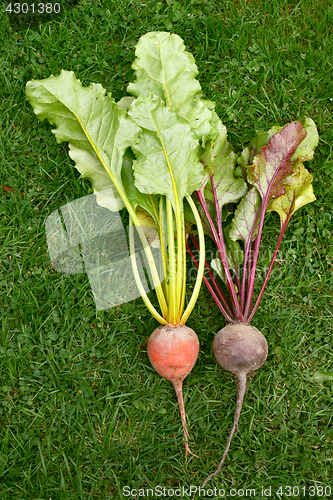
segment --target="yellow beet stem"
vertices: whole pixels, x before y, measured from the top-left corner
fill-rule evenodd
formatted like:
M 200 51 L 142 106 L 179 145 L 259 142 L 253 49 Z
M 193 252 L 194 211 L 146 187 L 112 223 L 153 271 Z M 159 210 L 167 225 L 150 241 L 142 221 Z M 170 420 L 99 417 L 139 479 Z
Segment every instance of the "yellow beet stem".
M 163 236 L 163 222 L 162 220 L 164 197 L 159 198 L 159 213 L 158 217 L 159 223 L 159 231 L 160 243 L 161 247 L 162 261 L 161 266 L 163 270 L 163 274 L 164 278 L 162 282 L 162 285 L 166 299 L 167 303 L 169 303 L 169 287 L 167 283 L 167 268 L 168 262 L 167 255 L 165 251 L 165 244 Z
M 186 236 L 185 233 L 185 229 L 184 214 L 182 214 L 182 225 L 184 229 L 184 231 L 182 237 L 182 255 L 183 271 L 182 290 L 181 294 L 180 313 L 180 317 L 182 316 L 184 308 L 186 291 L 186 245 L 185 240 Z
M 175 243 L 174 239 L 173 216 L 173 212 L 171 203 L 169 199 L 166 199 L 167 214 L 168 236 L 168 273 L 169 299 L 168 305 L 169 307 L 168 316 L 168 320 L 169 324 L 175 325 L 179 322 L 178 319 L 179 311 L 178 311 L 177 278 L 176 266 Z
M 204 234 L 202 225 L 198 211 L 191 197 L 187 196 L 186 198 L 189 203 L 195 219 L 198 230 L 200 254 L 199 255 L 199 264 L 196 282 L 191 298 L 185 311 L 181 319 L 180 323 L 185 324 L 194 307 L 199 294 L 203 276 L 204 272 L 205 258 L 205 245 Z
M 168 323 L 158 312 L 151 303 L 146 293 L 141 280 L 137 267 L 135 252 L 134 236 L 134 232 L 133 223 L 131 219 L 129 221 L 129 235 L 130 255 L 134 277 L 139 290 L 141 296 L 146 306 L 150 312 L 157 321 L 163 325 L 165 325 Z

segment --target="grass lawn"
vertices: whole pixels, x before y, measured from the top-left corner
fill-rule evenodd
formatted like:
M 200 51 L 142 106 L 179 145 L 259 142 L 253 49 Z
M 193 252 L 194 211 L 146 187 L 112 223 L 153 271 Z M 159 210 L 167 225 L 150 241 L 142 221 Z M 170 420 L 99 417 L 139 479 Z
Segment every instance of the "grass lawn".
M 316 122 L 321 138 L 313 160 L 306 165 L 314 177 L 313 185 L 317 201 L 298 210 L 287 229 L 278 260 L 253 323 L 266 335 L 270 354 L 264 367 L 250 381 L 239 426 L 221 473 L 206 486 L 223 490 L 226 498 L 333 498 L 333 379 L 317 379 L 316 372 L 332 372 L 333 270 L 333 8 L 330 1 L 249 0 L 243 1 L 183 0 L 82 0 L 65 15 L 40 26 L 17 32 L 12 29 L 2 4 L 0 18 L 2 49 L 0 56 L 0 156 L 0 316 L 2 324 L 0 346 L 0 500 L 102 500 L 128 498 L 177 498 L 176 487 L 187 487 L 182 498 L 200 498 L 189 491 L 190 484 L 198 487 L 219 462 L 233 421 L 236 393 L 233 377 L 217 366 L 212 351 L 213 336 L 226 322 L 205 287 L 187 324 L 199 335 L 201 347 L 196 366 L 184 383 L 184 396 L 191 438 L 190 447 L 200 458 L 190 458 L 186 466 L 179 409 L 172 386 L 154 371 L 147 357 L 145 342 L 158 323 L 150 316 L 141 299 L 97 313 L 86 274 L 67 275 L 55 272 L 48 257 L 44 225 L 46 217 L 65 204 L 87 194 L 90 183 L 80 180 L 67 153 L 67 144 L 57 145 L 48 123 L 38 121 L 25 97 L 25 82 L 58 74 L 60 69 L 73 70 L 83 83 L 100 82 L 117 100 L 125 95 L 128 83 L 133 80 L 134 47 L 141 35 L 152 30 L 170 31 L 180 35 L 196 60 L 203 94 L 216 102 L 216 110 L 229 131 L 229 140 L 238 153 L 256 130 L 284 124 L 306 115 Z M 274 248 L 279 226 L 277 213 L 267 215 L 264 237 L 267 251 Z M 139 491 L 161 486 L 162 494 Z M 224 498 L 217 491 L 209 498 Z M 158 304 L 153 292 L 150 300 Z

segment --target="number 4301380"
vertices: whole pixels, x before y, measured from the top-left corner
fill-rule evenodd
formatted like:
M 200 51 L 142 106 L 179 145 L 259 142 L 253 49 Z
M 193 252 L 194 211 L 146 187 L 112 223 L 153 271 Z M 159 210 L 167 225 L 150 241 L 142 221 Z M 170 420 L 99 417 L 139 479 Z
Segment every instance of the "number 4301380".
M 311 486 L 307 487 L 289 486 L 280 486 L 276 493 L 281 496 L 283 495 L 287 497 L 298 497 L 300 496 L 313 497 L 317 498 L 322 497 L 329 498 L 331 495 L 331 486 Z
M 6 8 L 6 12 L 10 14 L 46 14 L 51 14 L 55 13 L 56 14 L 60 13 L 61 9 L 60 3 L 30 3 L 32 4 L 24 3 L 9 3 Z

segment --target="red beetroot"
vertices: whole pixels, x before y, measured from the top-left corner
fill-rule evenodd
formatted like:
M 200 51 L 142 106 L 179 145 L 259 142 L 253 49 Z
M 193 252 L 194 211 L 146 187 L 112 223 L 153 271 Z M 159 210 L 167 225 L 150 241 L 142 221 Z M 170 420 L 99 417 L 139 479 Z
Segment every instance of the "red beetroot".
M 261 367 L 266 360 L 268 352 L 267 341 L 260 331 L 251 325 L 243 323 L 236 323 L 227 325 L 216 334 L 213 343 L 213 349 L 216 360 L 224 369 L 236 375 L 238 382 L 238 391 L 236 408 L 233 426 L 228 437 L 225 450 L 219 465 L 218 469 L 207 477 L 202 486 L 202 489 L 209 480 L 220 472 L 230 446 L 231 440 L 237 428 L 242 406 L 247 383 L 247 374 Z

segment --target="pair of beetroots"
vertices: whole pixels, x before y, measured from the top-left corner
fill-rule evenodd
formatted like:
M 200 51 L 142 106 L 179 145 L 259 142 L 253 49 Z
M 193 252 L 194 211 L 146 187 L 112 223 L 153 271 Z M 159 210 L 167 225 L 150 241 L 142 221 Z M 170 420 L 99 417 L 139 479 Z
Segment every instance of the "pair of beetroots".
M 238 381 L 238 396 L 233 426 L 229 435 L 224 453 L 218 468 L 215 472 L 209 475 L 203 484 L 220 472 L 229 449 L 231 440 L 238 424 L 247 383 L 247 375 L 261 367 L 267 358 L 268 348 L 266 339 L 258 329 L 246 323 L 230 323 L 217 333 L 213 342 L 213 349 L 216 360 L 223 368 L 236 376 Z M 184 432 L 186 453 L 194 454 L 189 450 L 188 435 L 182 391 L 182 385 L 183 381 L 193 368 L 197 359 L 199 351 L 199 341 L 195 332 L 185 325 L 171 326 L 173 325 L 159 326 L 151 335 L 148 342 L 148 356 L 155 370 L 162 376 L 172 382 L 177 395 Z

